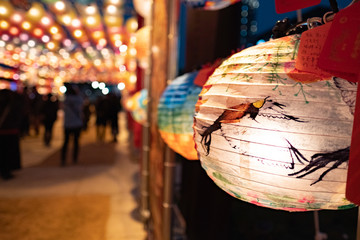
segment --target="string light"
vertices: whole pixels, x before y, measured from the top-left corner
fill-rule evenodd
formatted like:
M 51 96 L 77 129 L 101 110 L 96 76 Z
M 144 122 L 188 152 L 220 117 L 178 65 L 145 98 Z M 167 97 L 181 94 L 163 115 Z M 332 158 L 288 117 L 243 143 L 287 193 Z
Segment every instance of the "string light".
M 55 5 L 56 10 L 61 11 L 65 10 L 65 3 L 62 1 L 56 1 L 54 7 Z
M 46 16 L 45 16 L 40 20 L 43 25 L 48 26 L 51 22 L 50 18 Z

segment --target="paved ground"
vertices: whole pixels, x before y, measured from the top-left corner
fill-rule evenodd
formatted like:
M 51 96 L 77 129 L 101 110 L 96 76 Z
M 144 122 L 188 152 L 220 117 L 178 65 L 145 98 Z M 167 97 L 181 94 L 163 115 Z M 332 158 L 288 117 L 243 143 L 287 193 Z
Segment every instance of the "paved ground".
M 21 197 L 44 196 L 57 196 L 91 194 L 106 194 L 111 196 L 111 211 L 107 226 L 107 236 L 106 240 L 142 240 L 146 238 L 146 234 L 143 225 L 140 221 L 138 212 L 139 200 L 137 193 L 139 189 L 138 175 L 139 169 L 138 163 L 130 157 L 129 150 L 128 132 L 126 130 L 124 115 L 120 116 L 121 132 L 117 143 L 112 143 L 114 146 L 114 161 L 110 164 L 82 164 L 74 165 L 70 163 L 65 167 L 60 167 L 60 159 L 58 166 L 45 166 L 40 164 L 46 159 L 58 152 L 62 143 L 62 121 L 60 113 L 60 118 L 56 123 L 54 129 L 54 136 L 51 147 L 45 147 L 40 136 L 28 136 L 21 140 L 22 169 L 15 172 L 15 178 L 8 181 L 4 181 L 0 179 L 0 197 Z M 90 129 L 81 136 L 81 145 L 89 143 L 102 145 L 103 143 L 96 142 L 94 121 L 90 121 Z M 101 159 L 103 154 L 95 147 L 93 151 L 87 147 L 87 155 L 95 156 Z M 110 143 L 110 135 L 105 141 Z M 108 130 L 107 135 L 111 134 Z

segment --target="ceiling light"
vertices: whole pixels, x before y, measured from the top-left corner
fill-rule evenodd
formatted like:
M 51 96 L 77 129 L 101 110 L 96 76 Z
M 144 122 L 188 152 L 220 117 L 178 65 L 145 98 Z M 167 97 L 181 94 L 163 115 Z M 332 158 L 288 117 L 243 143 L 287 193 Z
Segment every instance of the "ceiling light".
M 31 28 L 31 24 L 29 22 L 25 21 L 24 21 L 21 26 L 23 26 L 21 27 L 25 30 L 29 30 Z
M 66 25 L 70 25 L 72 21 L 71 17 L 68 15 L 64 15 L 62 18 L 62 22 Z
M 63 11 L 65 8 L 65 3 L 62 1 L 57 1 L 54 6 L 55 6 L 56 10 Z
M 43 30 L 39 28 L 35 28 L 33 32 L 33 34 L 37 37 L 39 37 L 43 35 Z
M 46 35 L 45 35 L 40 39 L 45 43 L 46 43 L 50 41 L 50 37 Z
M 52 26 L 50 29 L 50 33 L 54 34 L 58 33 L 59 30 L 56 26 Z
M 9 31 L 11 33 L 9 34 L 15 35 L 19 34 L 19 29 L 13 26 L 14 27 L 11 27 Z
M 6 21 L 4 20 L 0 22 L 0 27 L 3 29 L 7 29 L 9 27 L 9 23 Z
M 113 5 L 108 5 L 106 9 L 107 11 L 107 13 L 111 14 L 115 14 L 117 10 L 117 7 Z
M 85 10 L 85 11 L 88 15 L 92 15 L 96 13 L 96 8 L 93 6 L 87 6 Z
M 74 36 L 77 38 L 80 38 L 83 34 L 83 32 L 82 31 L 78 29 L 79 30 L 75 30 L 74 32 Z
M 80 27 L 81 25 L 81 23 L 79 19 L 73 19 L 71 23 L 73 27 Z
M 41 19 L 41 23 L 46 26 L 50 24 L 51 22 L 49 17 L 46 16 Z

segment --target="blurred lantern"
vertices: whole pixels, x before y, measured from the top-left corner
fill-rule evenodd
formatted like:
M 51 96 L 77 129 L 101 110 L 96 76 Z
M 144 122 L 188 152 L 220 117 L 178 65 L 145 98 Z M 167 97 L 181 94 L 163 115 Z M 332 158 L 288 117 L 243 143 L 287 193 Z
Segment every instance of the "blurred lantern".
M 34 2 L 33 4 L 32 2 L 32 7 L 26 13 L 26 18 L 33 22 L 39 22 L 44 15 L 45 15 L 45 11 L 41 4 L 36 2 Z
M 105 22 L 108 27 L 118 27 L 122 25 L 123 23 L 123 18 L 118 16 L 107 15 L 103 17 Z
M 148 60 L 150 44 L 150 39 L 151 27 L 149 26 L 145 26 L 136 31 L 135 36 L 136 34 L 136 39 L 135 46 L 134 44 L 137 54 L 137 58 L 139 61 L 141 67 L 146 68 L 148 64 Z
M 0 19 L 7 19 L 12 14 L 14 10 L 13 7 L 9 1 L 0 1 Z
M 133 1 L 134 7 L 136 12 L 144 18 L 146 18 L 145 19 L 149 17 L 151 13 L 151 7 L 152 1 L 150 0 L 135 0 Z
M 194 80 L 198 74 L 198 72 L 194 72 L 192 73 L 188 73 L 176 78 L 164 91 L 158 105 L 158 125 L 161 136 L 167 145 L 173 150 L 189 160 L 196 160 L 198 159 L 193 138 L 193 132 L 192 127 L 194 119 L 195 109 L 195 105 L 198 99 L 198 96 L 202 88 L 194 84 Z
M 345 199 L 345 188 L 356 91 L 356 84 L 334 77 L 322 80 L 320 76 L 304 73 L 294 68 L 300 36 L 296 35 L 274 40 L 251 47 L 233 55 L 219 66 L 205 84 L 200 95 L 194 125 L 194 136 L 198 153 L 203 167 L 218 186 L 234 197 L 260 206 L 291 211 L 304 211 L 322 209 L 342 209 L 355 206 Z
M 148 94 L 146 89 L 142 89 L 134 94 L 130 97 L 127 100 L 125 104 L 126 109 L 130 112 L 135 121 L 142 125 L 146 123 L 147 117 L 147 112 L 146 112 L 148 100 L 147 98 Z

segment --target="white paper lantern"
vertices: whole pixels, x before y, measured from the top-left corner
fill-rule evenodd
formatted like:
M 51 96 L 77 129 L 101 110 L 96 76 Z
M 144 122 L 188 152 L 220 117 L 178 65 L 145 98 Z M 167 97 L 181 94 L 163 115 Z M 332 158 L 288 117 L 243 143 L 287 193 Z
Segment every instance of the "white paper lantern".
M 298 71 L 295 67 L 295 63 L 300 36 L 296 35 L 273 40 L 244 50 L 225 60 L 204 85 L 199 101 L 194 126 L 194 136 L 198 153 L 203 167 L 218 186 L 236 198 L 261 206 L 291 211 L 303 211 L 323 209 L 342 209 L 355 206 L 345 199 L 345 190 L 349 152 L 353 120 L 353 113 L 356 95 L 356 84 L 334 77 L 325 80 L 319 76 Z

